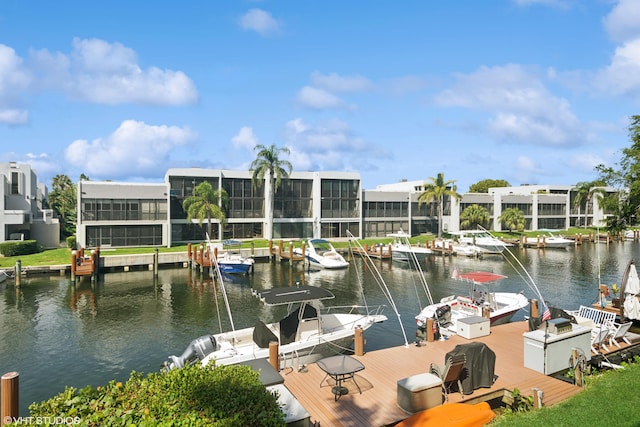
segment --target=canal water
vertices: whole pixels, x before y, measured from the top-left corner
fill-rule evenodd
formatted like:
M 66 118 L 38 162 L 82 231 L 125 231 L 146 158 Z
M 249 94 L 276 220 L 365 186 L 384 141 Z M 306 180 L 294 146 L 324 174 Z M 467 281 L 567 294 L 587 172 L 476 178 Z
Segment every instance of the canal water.
M 132 371 L 144 373 L 157 371 L 170 354 L 180 355 L 193 338 L 231 328 L 220 289 L 207 277 L 185 268 L 160 270 L 156 278 L 151 271 L 119 272 L 102 274 L 94 284 L 86 277 L 74 286 L 68 277 L 25 277 L 19 290 L 11 283 L 0 291 L 0 374 L 15 371 L 20 373 L 20 415 L 27 416 L 29 403 L 45 400 L 71 386 L 78 388 L 106 384 L 111 380 L 126 381 Z M 385 312 L 389 320 L 365 331 L 366 351 L 401 345 L 415 341 L 415 316 L 427 300 L 415 269 L 397 262 L 373 260 L 397 309 L 396 313 L 375 278 L 374 270 L 359 258 L 353 258 L 348 269 L 339 271 L 309 271 L 301 264 L 291 266 L 287 263 L 256 263 L 254 274 L 226 279 L 225 285 L 236 328 L 251 326 L 258 319 L 268 322 L 284 316 L 283 307 L 265 307 L 251 291 L 302 283 L 329 288 L 337 297 L 324 305 L 387 305 Z M 628 261 L 640 257 L 640 242 L 585 244 L 576 248 L 539 250 L 512 248 L 512 252 L 526 270 L 549 305 L 571 309 L 596 302 L 598 283 L 619 284 Z M 482 259 L 430 256 L 421 263 L 433 299 L 468 292 L 467 286 L 451 278 L 455 267 L 460 272 L 489 271 L 508 276 L 496 285 L 496 291 L 515 292 L 523 291 L 529 298 L 537 298 L 517 264 L 500 256 L 488 256 Z M 522 320 L 528 313 L 523 311 L 516 314 L 513 320 Z

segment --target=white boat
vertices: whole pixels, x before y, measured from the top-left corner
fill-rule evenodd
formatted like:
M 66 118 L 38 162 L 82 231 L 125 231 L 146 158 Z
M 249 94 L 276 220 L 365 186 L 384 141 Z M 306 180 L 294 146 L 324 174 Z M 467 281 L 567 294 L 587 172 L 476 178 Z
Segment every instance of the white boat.
M 509 322 L 517 311 L 528 306 L 529 302 L 527 297 L 521 293 L 495 292 L 486 284 L 506 278 L 505 276 L 488 272 L 475 272 L 459 274 L 456 269 L 452 278 L 469 283 L 470 291 L 468 296 L 449 296 L 444 298 L 439 302 L 427 306 L 415 317 L 418 327 L 424 329 L 429 318 L 435 320 L 441 329 L 445 329 L 452 333 L 457 333 L 457 320 L 473 316 L 484 316 L 488 310 L 491 325 L 498 325 Z
M 480 248 L 483 252 L 483 254 L 501 254 L 507 247 L 512 245 L 504 242 L 494 237 L 488 232 L 484 230 L 462 230 L 464 231 L 450 232 L 451 235 L 456 236 L 456 239 L 460 245 L 471 245 Z
M 240 250 L 241 242 L 232 240 L 223 241 L 222 250 L 221 252 L 219 243 L 212 249 L 214 254 L 217 254 L 216 262 L 222 273 L 229 274 L 248 274 L 253 268 L 255 261 L 252 256 L 246 257 L 242 255 Z
M 335 354 L 336 349 L 345 348 L 353 341 L 356 328 L 368 329 L 374 324 L 388 320 L 382 313 L 382 306 L 372 307 L 349 306 L 345 307 L 328 307 L 322 310 L 318 307 L 320 301 L 335 298 L 329 290 L 313 286 L 303 285 L 263 290 L 255 293 L 267 306 L 281 305 L 298 306 L 278 322 L 267 324 L 257 320 L 255 326 L 216 334 L 202 336 L 194 340 L 180 356 L 170 356 L 164 367 L 170 370 L 199 362 L 206 366 L 210 362 L 227 365 L 255 359 L 266 358 L 270 355 L 270 342 L 278 342 L 281 362 L 286 365 L 289 359 L 292 367 L 301 357 L 311 353 L 318 355 L 328 351 Z
M 564 249 L 575 244 L 574 241 L 566 238 L 557 234 L 553 234 L 553 230 L 538 230 L 543 233 L 536 239 L 536 245 L 540 240 L 541 247 L 548 248 L 553 248 Z
M 401 229 L 399 232 L 387 234 L 387 237 L 391 237 L 394 239 L 391 244 L 392 260 L 403 261 L 407 261 L 417 259 L 417 260 L 424 259 L 425 256 L 434 253 L 431 249 L 426 246 L 411 245 L 409 239 L 410 235 Z
M 481 257 L 485 251 L 479 247 L 472 244 L 461 244 L 451 239 L 436 239 L 434 242 L 435 248 L 440 249 L 451 250 L 452 254 L 459 255 L 470 257 Z
M 0 270 L 0 290 L 5 288 L 6 284 L 5 283 L 9 277 L 10 277 L 8 273 L 7 274 L 4 270 Z
M 338 253 L 329 241 L 322 239 L 309 239 L 305 249 L 305 257 L 310 266 L 327 269 L 340 269 L 348 267 L 348 263 L 341 254 Z M 299 248 L 294 248 L 294 253 L 300 255 L 303 251 Z

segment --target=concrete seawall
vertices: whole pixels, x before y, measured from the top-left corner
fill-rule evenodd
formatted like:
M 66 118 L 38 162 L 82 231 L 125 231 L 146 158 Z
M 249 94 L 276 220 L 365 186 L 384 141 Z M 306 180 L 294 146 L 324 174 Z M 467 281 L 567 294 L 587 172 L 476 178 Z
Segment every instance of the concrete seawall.
M 102 251 L 99 261 L 100 273 L 115 271 L 144 270 L 153 270 L 155 253 L 142 254 L 120 255 L 105 255 Z M 71 275 L 71 262 L 70 264 L 38 266 L 22 266 L 21 271 L 21 276 L 29 276 L 41 274 L 46 275 L 61 275 L 59 276 Z M 188 254 L 185 250 L 184 252 L 158 252 L 158 268 L 185 268 L 189 267 L 189 261 Z M 267 261 L 269 258 L 269 248 L 254 249 L 254 258 L 258 261 Z M 10 274 L 14 274 L 15 268 L 4 268 L 3 270 Z M 243 255 L 249 255 L 249 251 L 242 250 Z

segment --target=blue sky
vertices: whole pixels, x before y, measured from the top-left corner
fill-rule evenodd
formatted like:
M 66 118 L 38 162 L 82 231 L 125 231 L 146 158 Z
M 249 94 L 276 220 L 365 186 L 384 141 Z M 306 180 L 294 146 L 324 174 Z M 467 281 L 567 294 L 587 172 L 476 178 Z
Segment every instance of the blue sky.
M 161 182 L 168 167 L 196 167 L 246 170 L 255 157 L 255 144 L 286 146 L 295 171 L 359 171 L 365 189 L 402 180 L 426 180 L 442 172 L 463 191 L 481 179 L 504 179 L 513 184 L 569 184 L 596 179 L 595 164 L 617 165 L 621 149 L 631 145 L 628 133 L 629 117 L 640 113 L 640 2 L 636 0 L 566 0 L 350 1 L 326 0 L 137 2 L 114 0 L 103 3 L 3 0 L 0 6 L 0 162 L 30 163 L 47 186 L 54 175 L 65 174 L 76 182 L 82 172 L 94 180 Z

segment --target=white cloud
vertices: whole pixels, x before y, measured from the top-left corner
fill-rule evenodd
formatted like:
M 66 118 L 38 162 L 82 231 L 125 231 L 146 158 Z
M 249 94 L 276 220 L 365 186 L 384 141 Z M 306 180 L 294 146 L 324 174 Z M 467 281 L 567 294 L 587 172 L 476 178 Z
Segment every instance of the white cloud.
M 308 123 L 298 117 L 288 122 L 285 127 L 285 136 L 286 146 L 291 150 L 290 160 L 296 170 L 357 170 L 357 166 L 363 157 L 376 158 L 389 158 L 388 153 L 380 153 L 378 148 L 373 144 L 368 144 L 361 138 L 353 134 L 347 123 L 336 119 L 313 125 Z
M 73 41 L 73 52 L 69 55 L 43 50 L 31 53 L 33 60 L 42 75 L 41 81 L 49 89 L 61 89 L 72 98 L 103 104 L 137 103 L 151 105 L 182 105 L 195 103 L 198 98 L 197 90 L 192 80 L 181 71 L 163 70 L 157 67 L 151 67 L 146 70 L 140 69 L 135 52 L 119 43 L 110 43 L 97 39 L 77 39 Z
M 251 151 L 258 143 L 258 139 L 251 127 L 244 126 L 239 130 L 238 134 L 232 137 L 232 145 L 237 148 L 245 148 Z
M 260 9 L 250 9 L 247 13 L 242 16 L 239 21 L 240 27 L 245 30 L 249 30 L 254 31 L 263 36 L 279 33 L 280 29 L 280 25 L 277 20 L 274 19 L 270 13 Z
M 335 109 L 346 108 L 346 104 L 338 97 L 327 91 L 309 86 L 306 86 L 298 92 L 297 99 L 298 103 L 307 108 L 322 110 L 320 109 Z
M 0 123 L 12 125 L 20 125 L 28 122 L 28 111 L 18 107 L 21 103 L 20 96 L 23 91 L 29 88 L 32 83 L 33 78 L 30 72 L 24 65 L 22 58 L 16 55 L 15 51 L 10 47 L 0 44 Z
M 388 89 L 392 94 L 397 95 L 402 95 L 407 93 L 416 92 L 421 90 L 425 88 L 427 84 L 424 78 L 418 76 L 412 75 L 405 76 L 391 79 L 387 81 L 386 85 Z
M 112 179 L 135 176 L 157 176 L 170 167 L 169 156 L 171 152 L 175 147 L 183 145 L 194 139 L 196 135 L 189 129 L 172 126 L 155 126 L 132 120 L 127 120 L 122 122 L 119 128 L 106 138 L 99 138 L 90 142 L 86 140 L 76 140 L 65 149 L 65 157 L 68 162 L 79 168 L 90 177 L 97 177 L 105 179 Z
M 636 97 L 640 91 L 640 38 L 626 43 L 616 49 L 609 66 L 597 73 L 594 80 L 594 85 L 600 92 L 610 95 L 619 95 Z
M 343 93 L 369 91 L 374 88 L 373 83 L 367 78 L 360 76 L 353 76 L 349 77 L 336 74 L 337 73 L 323 74 L 318 72 L 314 72 L 311 77 L 311 81 L 314 87 L 321 88 L 333 93 Z
M 574 155 L 568 159 L 568 163 L 572 168 L 581 172 L 588 173 L 592 173 L 597 165 L 604 164 L 608 164 L 611 159 L 607 159 L 603 156 L 592 153 L 582 153 Z
M 603 19 L 603 23 L 609 35 L 614 41 L 621 42 L 629 41 L 640 37 L 640 3 L 636 0 L 619 0 L 611 12 Z
M 474 73 L 466 75 L 457 73 L 455 85 L 437 95 L 434 100 L 439 106 L 462 107 L 486 112 L 490 114 L 487 130 L 503 141 L 547 145 L 563 145 L 574 144 L 578 141 L 583 141 L 582 131 L 575 115 L 571 112 L 569 104 L 565 99 L 552 95 L 536 75 L 515 64 L 510 64 L 505 66 L 489 67 L 482 67 Z

